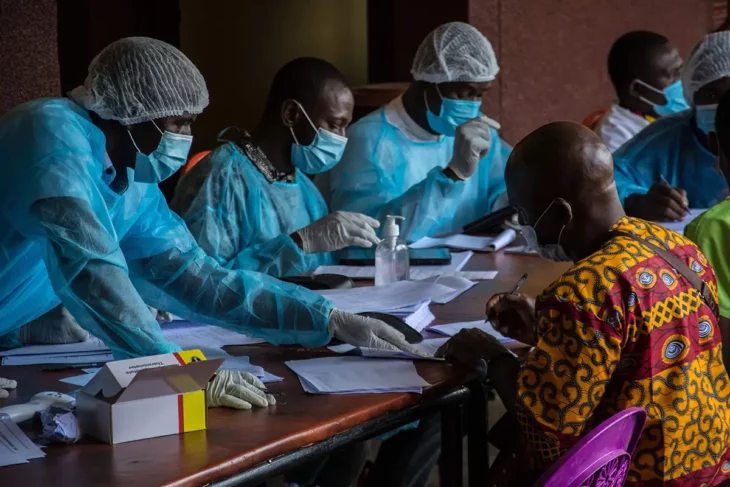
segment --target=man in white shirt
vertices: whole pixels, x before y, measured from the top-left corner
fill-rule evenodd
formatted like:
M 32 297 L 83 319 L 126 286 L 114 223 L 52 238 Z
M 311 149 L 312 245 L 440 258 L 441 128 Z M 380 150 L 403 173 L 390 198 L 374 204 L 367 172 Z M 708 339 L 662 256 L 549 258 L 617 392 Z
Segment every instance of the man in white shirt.
M 643 31 L 633 31 L 625 34 L 615 41 L 608 55 L 608 72 L 617 94 L 617 100 L 606 115 L 601 119 L 596 131 L 612 153 L 657 118 L 689 108 L 684 98 L 679 75 L 682 64 L 682 59 L 677 50 L 666 37 L 653 32 Z

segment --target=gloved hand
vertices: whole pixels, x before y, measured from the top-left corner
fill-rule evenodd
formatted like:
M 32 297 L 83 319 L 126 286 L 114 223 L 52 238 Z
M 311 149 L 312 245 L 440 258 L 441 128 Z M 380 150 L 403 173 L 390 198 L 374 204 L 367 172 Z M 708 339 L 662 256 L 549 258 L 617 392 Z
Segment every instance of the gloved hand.
M 0 399 L 7 398 L 9 395 L 9 390 L 13 390 L 17 387 L 17 383 L 15 380 L 11 380 L 2 378 L 0 378 Z
M 447 167 L 461 180 L 466 180 L 476 171 L 479 162 L 488 152 L 491 145 L 491 136 L 490 127 L 499 128 L 499 124 L 485 116 L 482 116 L 468 121 L 457 127 L 452 158 Z
M 352 345 L 383 350 L 399 350 L 426 357 L 424 353 L 408 343 L 403 334 L 379 320 L 349 313 L 336 309 L 330 313 L 328 328 L 330 335 Z
M 308 254 L 336 251 L 349 246 L 355 246 L 369 248 L 380 242 L 374 230 L 381 225 L 378 221 L 368 216 L 359 213 L 336 211 L 320 219 L 301 229 L 297 232 L 301 239 L 304 252 Z
M 274 396 L 264 393 L 265 385 L 255 376 L 246 372 L 227 370 L 219 370 L 215 378 L 209 383 L 206 391 L 208 407 L 218 407 L 222 406 L 231 408 L 248 410 L 254 406 L 259 407 L 266 407 L 276 404 Z
M 167 323 L 173 321 L 173 315 L 168 312 L 159 310 L 150 306 L 147 306 L 150 311 L 155 318 L 158 323 Z
M 36 344 L 62 344 L 82 342 L 87 340 L 91 337 L 88 332 L 79 326 L 76 320 L 64 306 L 60 304 L 43 315 L 28 323 L 22 326 L 19 331 L 19 339 L 22 343 L 27 345 Z

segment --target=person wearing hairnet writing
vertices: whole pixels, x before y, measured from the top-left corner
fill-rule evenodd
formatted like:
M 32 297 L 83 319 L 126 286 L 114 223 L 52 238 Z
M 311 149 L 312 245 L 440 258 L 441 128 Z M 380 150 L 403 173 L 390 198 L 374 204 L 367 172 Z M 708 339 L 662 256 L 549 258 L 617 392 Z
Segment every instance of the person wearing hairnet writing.
M 662 118 L 649 126 L 614 153 L 615 177 L 619 194 L 628 215 L 656 221 L 680 221 L 687 215 L 688 208 L 710 208 L 727 194 L 728 186 L 715 168 L 716 155 L 709 149 L 708 135 L 714 128 L 714 122 L 717 105 L 722 95 L 730 89 L 730 32 L 716 32 L 708 35 L 694 47 L 682 69 L 681 76 L 685 98 L 692 108 L 674 115 Z
M 497 134 L 498 124 L 480 113 L 482 96 L 500 71 L 490 42 L 475 28 L 465 23 L 453 22 L 438 27 L 427 36 L 417 51 L 411 71 L 414 81 L 403 95 L 352 125 L 348 132 L 349 141 L 342 160 L 329 174 L 329 181 L 319 186 L 329 197 L 331 209 L 361 212 L 382 221 L 387 214 L 404 216 L 400 231 L 409 241 L 458 230 L 465 225 L 506 204 L 504 168 L 511 149 Z
M 401 335 L 381 322 L 343 313 L 317 294 L 255 272 L 225 270 L 200 249 L 180 218 L 170 211 L 157 185 L 184 165 L 192 140 L 190 125 L 208 104 L 208 91 L 199 70 L 178 49 L 155 39 L 135 37 L 111 43 L 92 61 L 85 84 L 70 93 L 71 99 L 42 99 L 19 105 L 0 119 L 0 159 L 5 173 L 0 183 L 0 307 L 3 311 L 0 332 L 7 334 L 62 303 L 86 330 L 104 341 L 118 358 L 175 352 L 179 348 L 165 340 L 146 303 L 190 320 L 205 322 L 266 339 L 274 344 L 297 343 L 307 346 L 322 346 L 335 336 L 347 342 L 372 346 L 410 348 Z M 210 404 L 238 407 L 265 406 L 271 400 L 254 386 L 262 386 L 254 377 L 223 370 L 208 389 Z
M 275 74 L 261 122 L 253 133 L 228 129 L 221 134 L 221 140 L 230 139 L 190 169 L 180 180 L 170 207 L 182 217 L 200 246 L 224 267 L 256 270 L 277 277 L 301 274 L 334 262 L 332 252 L 348 246 L 371 247 L 379 242 L 375 232 L 380 223 L 367 215 L 345 212 L 329 213 L 327 206 L 315 185 L 307 176 L 326 172 L 338 163 L 347 142 L 345 131 L 351 120 L 354 103 L 352 93 L 343 75 L 331 63 L 315 58 L 298 58 L 286 64 Z

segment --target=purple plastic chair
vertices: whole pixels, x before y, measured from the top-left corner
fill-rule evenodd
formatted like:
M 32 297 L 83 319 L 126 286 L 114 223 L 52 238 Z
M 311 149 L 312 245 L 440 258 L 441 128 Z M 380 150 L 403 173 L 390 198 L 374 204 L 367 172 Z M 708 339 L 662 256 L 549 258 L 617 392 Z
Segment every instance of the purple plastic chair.
M 542 475 L 534 487 L 622 487 L 628 474 L 632 454 L 643 430 L 646 418 L 646 412 L 643 408 L 633 407 L 620 412 L 602 423 L 559 458 L 557 462 Z

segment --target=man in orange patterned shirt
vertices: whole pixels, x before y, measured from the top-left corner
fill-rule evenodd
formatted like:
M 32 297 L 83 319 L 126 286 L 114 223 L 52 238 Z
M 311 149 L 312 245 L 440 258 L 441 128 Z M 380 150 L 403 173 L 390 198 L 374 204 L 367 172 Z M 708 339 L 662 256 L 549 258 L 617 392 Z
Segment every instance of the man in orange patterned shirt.
M 502 384 L 495 384 L 510 414 L 517 418 L 522 433 L 520 470 L 538 475 L 591 429 L 620 410 L 636 405 L 647 410 L 647 423 L 635 450 L 626 486 L 714 486 L 730 480 L 730 384 L 722 359 L 722 339 L 713 308 L 717 299 L 715 275 L 704 255 L 691 241 L 656 224 L 625 216 L 617 194 L 609 151 L 592 131 L 570 122 L 554 122 L 535 131 L 516 146 L 505 169 L 510 202 L 519 209 L 524 237 L 546 259 L 575 262 L 573 266 L 542 292 L 535 302 L 521 293 L 495 295 L 487 305 L 488 316 L 501 332 L 534 346 L 521 370 L 492 338 L 470 329 L 446 344 L 446 356 L 454 361 L 472 365 L 479 357 L 489 360 L 490 377 L 501 377 Z M 711 292 L 704 296 L 651 245 L 670 251 L 703 280 Z M 512 477 L 508 485 L 518 485 Z

